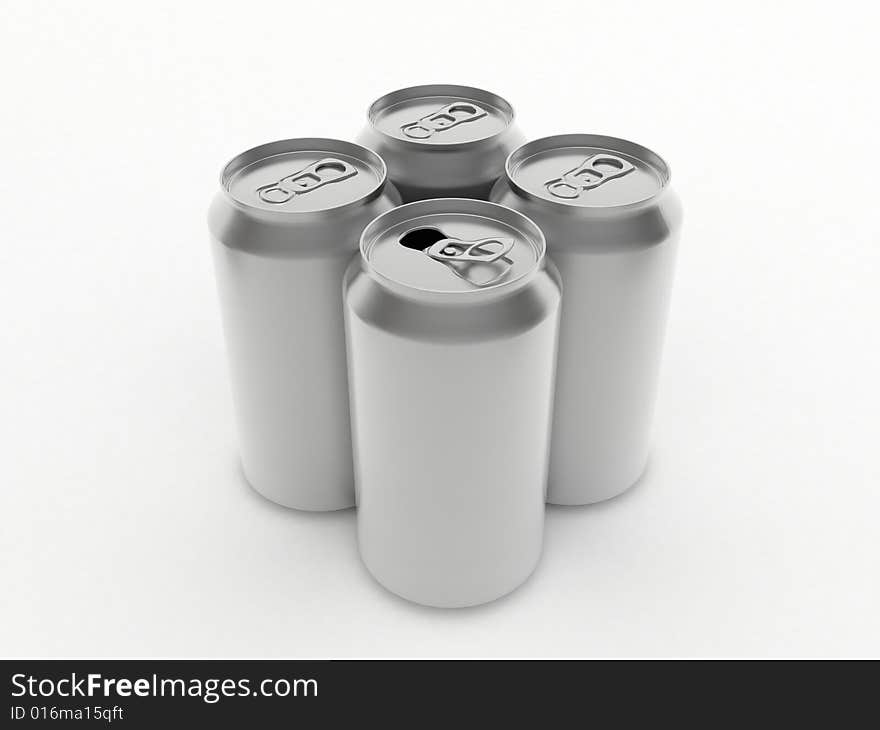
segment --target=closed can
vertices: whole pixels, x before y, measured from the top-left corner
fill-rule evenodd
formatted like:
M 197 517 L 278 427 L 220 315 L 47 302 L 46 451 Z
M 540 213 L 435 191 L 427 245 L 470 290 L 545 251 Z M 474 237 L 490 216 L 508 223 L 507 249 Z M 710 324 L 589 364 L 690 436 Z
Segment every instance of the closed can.
M 357 139 L 359 143 L 376 151 L 387 163 L 389 177 L 398 189 L 404 202 L 443 197 L 462 197 L 486 200 L 495 181 L 502 175 L 507 156 L 526 140 L 515 124 L 513 108 L 506 100 L 490 92 L 472 87 L 452 85 L 422 85 L 392 92 L 375 101 L 368 110 L 368 123 Z
M 208 218 L 227 347 L 243 469 L 247 480 L 260 494 L 284 506 L 308 510 L 334 510 L 354 505 L 354 497 L 342 306 L 339 295 L 343 272 L 354 254 L 363 227 L 378 214 L 393 207 L 400 199 L 387 181 L 385 165 L 375 153 L 357 145 L 330 139 L 295 139 L 266 144 L 238 155 L 221 171 L 221 188 L 210 208 Z
M 558 277 L 546 260 L 543 234 L 530 220 L 512 210 L 483 201 L 448 199 L 416 202 L 391 210 L 368 225 L 361 238 L 361 254 L 348 269 L 344 290 L 358 509 L 359 548 L 367 568 L 382 585 L 407 599 L 430 606 L 455 607 L 488 602 L 514 589 L 530 575 L 541 554 L 549 435 L 560 301 Z
M 549 253 L 560 270 L 565 291 L 561 331 L 548 500 L 557 504 L 586 504 L 608 499 L 626 490 L 642 476 L 648 457 L 653 409 L 682 215 L 681 202 L 670 187 L 670 169 L 658 155 L 639 145 L 613 137 L 579 134 L 538 139 L 517 149 L 507 161 L 505 175 L 493 191 L 492 199 L 518 210 L 535 220 L 546 234 Z

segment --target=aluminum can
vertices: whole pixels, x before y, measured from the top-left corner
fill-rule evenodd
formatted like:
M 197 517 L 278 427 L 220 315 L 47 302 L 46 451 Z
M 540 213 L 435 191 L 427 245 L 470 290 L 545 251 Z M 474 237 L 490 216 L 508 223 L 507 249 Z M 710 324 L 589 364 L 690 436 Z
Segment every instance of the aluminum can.
M 374 577 L 389 590 L 415 602 L 438 607 L 458 607 L 488 602 L 514 589 L 530 575 L 539 560 L 542 546 L 548 450 L 560 302 L 558 275 L 546 261 L 544 236 L 532 222 L 514 211 L 482 200 L 446 199 L 415 202 L 387 212 L 367 226 L 361 240 L 361 254 L 347 271 L 344 289 L 361 557 Z
M 380 98 L 369 107 L 367 124 L 357 139 L 359 143 L 376 151 L 387 162 L 389 177 L 400 192 L 404 202 L 443 197 L 461 197 L 487 200 L 493 183 L 502 175 L 506 156 L 526 140 L 515 124 L 513 109 L 507 101 L 491 92 L 471 87 L 452 85 L 423 85 L 394 91 Z
M 548 497 L 551 503 L 578 505 L 601 501 L 619 495 L 639 479 L 647 464 L 656 389 L 682 215 L 680 200 L 670 187 L 670 168 L 656 153 L 631 142 L 607 136 L 575 134 L 538 139 L 519 148 L 507 160 L 505 174 L 493 191 L 491 198 L 531 217 L 545 231 L 549 254 L 560 270 L 565 291 L 562 319 Z
M 361 230 L 370 220 L 400 201 L 386 177 L 385 164 L 375 153 L 357 145 L 336 140 L 312 138 L 280 141 L 262 145 L 238 155 L 222 169 L 220 190 L 212 202 L 208 218 L 227 347 L 243 472 L 255 491 L 284 506 L 307 510 L 332 510 L 353 506 L 354 498 L 343 320 L 340 291 L 344 270 L 356 251 Z

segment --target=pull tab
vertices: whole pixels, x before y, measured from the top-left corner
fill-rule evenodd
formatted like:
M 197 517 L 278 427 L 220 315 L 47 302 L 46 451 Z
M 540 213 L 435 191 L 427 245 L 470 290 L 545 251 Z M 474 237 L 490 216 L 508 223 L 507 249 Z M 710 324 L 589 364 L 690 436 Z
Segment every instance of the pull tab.
M 257 189 L 257 194 L 263 202 L 271 204 L 282 204 L 287 202 L 297 195 L 301 195 L 317 189 L 325 185 L 341 181 L 352 177 L 358 173 L 357 168 L 342 160 L 335 158 L 324 158 L 301 170 L 285 177 L 277 182 L 262 186 Z
M 509 273 L 514 262 L 505 256 L 511 251 L 515 243 L 514 238 L 499 238 L 492 237 L 471 241 L 450 238 L 444 238 L 435 242 L 425 251 L 432 259 L 445 263 L 458 276 L 472 285 L 479 287 L 489 286 L 499 281 Z
M 488 112 L 474 103 L 461 101 L 452 103 L 418 120 L 402 125 L 400 129 L 405 136 L 418 140 L 424 140 L 439 132 L 447 130 L 464 123 L 471 122 L 486 116 Z
M 453 261 L 457 263 L 492 263 L 504 257 L 513 247 L 515 242 L 513 238 L 497 238 L 491 237 L 474 241 L 463 241 L 459 239 L 447 238 L 441 239 L 430 246 L 426 252 L 430 257 L 443 262 Z
M 601 153 L 587 158 L 580 165 L 565 173 L 562 177 L 545 182 L 548 192 L 556 197 L 564 199 L 574 199 L 579 197 L 582 191 L 592 190 L 609 181 L 623 176 L 633 171 L 636 167 L 628 161 L 615 155 Z

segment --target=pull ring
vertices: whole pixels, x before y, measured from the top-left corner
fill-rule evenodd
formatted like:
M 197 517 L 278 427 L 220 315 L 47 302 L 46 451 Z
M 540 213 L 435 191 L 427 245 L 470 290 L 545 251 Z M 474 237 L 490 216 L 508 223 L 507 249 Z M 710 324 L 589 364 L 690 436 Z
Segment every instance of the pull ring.
M 506 276 L 512 268 L 513 261 L 506 256 L 516 244 L 514 238 L 502 238 L 491 237 L 470 241 L 465 241 L 453 238 L 444 238 L 435 242 L 426 251 L 427 255 L 433 259 L 444 263 L 457 276 L 474 286 L 481 288 L 495 284 Z M 487 264 L 498 270 L 490 279 L 478 281 L 471 276 L 471 267 L 476 264 Z
M 402 125 L 400 129 L 404 135 L 413 139 L 422 140 L 429 138 L 435 134 L 455 127 L 461 124 L 474 121 L 486 116 L 488 112 L 477 105 L 470 102 L 453 102 L 415 121 Z
M 627 160 L 615 155 L 600 153 L 587 158 L 579 165 L 558 178 L 547 181 L 545 185 L 549 193 L 555 197 L 567 200 L 578 198 L 582 192 L 594 189 L 607 182 L 631 173 L 636 167 Z
M 304 168 L 273 183 L 257 188 L 257 194 L 263 202 L 271 204 L 284 204 L 296 196 L 311 192 L 325 185 L 338 182 L 352 177 L 358 173 L 357 168 L 345 161 L 335 158 L 324 158 Z

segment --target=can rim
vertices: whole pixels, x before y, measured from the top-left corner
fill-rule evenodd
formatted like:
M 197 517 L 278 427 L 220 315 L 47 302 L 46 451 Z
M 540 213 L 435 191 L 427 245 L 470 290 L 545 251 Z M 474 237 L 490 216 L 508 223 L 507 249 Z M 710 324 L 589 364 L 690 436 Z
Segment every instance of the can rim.
M 543 137 L 525 143 L 509 154 L 505 162 L 505 178 L 510 186 L 520 195 L 532 201 L 553 206 L 562 210 L 575 212 L 582 211 L 620 210 L 639 207 L 659 197 L 669 188 L 671 180 L 671 167 L 661 156 L 649 148 L 626 139 L 613 136 L 589 133 L 570 133 Z M 589 205 L 573 205 L 560 201 L 551 200 L 528 190 L 522 186 L 514 179 L 513 166 L 521 164 L 525 159 L 541 152 L 567 147 L 605 147 L 611 152 L 624 152 L 652 166 L 657 172 L 660 178 L 661 184 L 657 190 L 642 199 L 619 204 Z
M 530 217 L 501 203 L 467 198 L 447 198 L 443 197 L 415 201 L 398 206 L 382 213 L 365 226 L 359 239 L 359 255 L 364 268 L 391 289 L 421 296 L 438 297 L 447 302 L 459 297 L 471 299 L 507 290 L 512 286 L 521 284 L 543 268 L 546 257 L 546 241 L 543 231 Z M 472 290 L 445 290 L 425 289 L 392 278 L 379 271 L 370 260 L 369 251 L 375 243 L 376 237 L 392 226 L 423 216 L 442 212 L 487 217 L 485 211 L 497 210 L 502 216 L 494 219 L 520 230 L 534 247 L 536 256 L 534 266 L 521 273 L 515 278 Z M 436 210 L 439 206 L 448 210 Z
M 451 150 L 467 148 L 483 144 L 505 132 L 513 125 L 516 115 L 512 104 L 500 95 L 482 88 L 453 84 L 424 84 L 396 89 L 374 100 L 367 108 L 367 121 L 369 126 L 379 134 L 404 148 L 424 151 L 437 150 Z M 429 96 L 467 96 L 495 107 L 504 113 L 506 120 L 504 131 L 478 139 L 465 141 L 447 142 L 442 141 L 430 144 L 412 140 L 405 140 L 390 134 L 376 125 L 376 116 L 393 103 Z
M 221 167 L 219 179 L 221 192 L 231 204 L 242 210 L 272 216 L 295 216 L 302 217 L 319 215 L 332 211 L 340 211 L 348 208 L 357 207 L 378 197 L 387 184 L 387 167 L 383 159 L 375 152 L 359 144 L 333 138 L 319 137 L 297 137 L 260 144 L 235 155 Z M 363 195 L 354 200 L 318 210 L 299 211 L 286 209 L 268 210 L 242 202 L 230 192 L 229 183 L 233 175 L 244 167 L 257 161 L 271 157 L 301 151 L 323 151 L 349 155 L 368 165 L 378 173 L 376 185 Z

